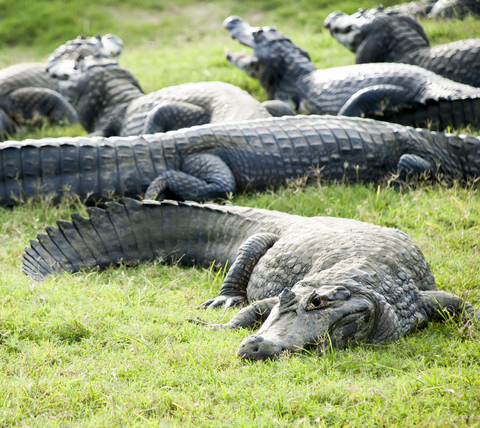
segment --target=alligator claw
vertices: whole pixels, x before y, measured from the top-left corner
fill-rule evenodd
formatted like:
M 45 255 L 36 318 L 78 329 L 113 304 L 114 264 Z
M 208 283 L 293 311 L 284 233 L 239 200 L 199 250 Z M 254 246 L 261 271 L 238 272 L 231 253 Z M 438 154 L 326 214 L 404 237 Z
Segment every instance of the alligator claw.
M 152 181 L 148 187 L 145 194 L 144 199 L 153 200 L 162 200 L 163 198 L 163 193 L 167 186 L 166 180 L 163 176 L 159 176 Z
M 191 323 L 207 327 L 213 330 L 218 330 L 225 329 L 227 325 L 223 324 L 211 324 L 197 319 L 193 319 L 187 318 L 186 320 Z
M 210 309 L 214 308 L 223 307 L 227 309 L 237 307 L 243 307 L 246 300 L 243 296 L 219 296 L 209 300 L 200 305 L 199 308 L 204 309 Z

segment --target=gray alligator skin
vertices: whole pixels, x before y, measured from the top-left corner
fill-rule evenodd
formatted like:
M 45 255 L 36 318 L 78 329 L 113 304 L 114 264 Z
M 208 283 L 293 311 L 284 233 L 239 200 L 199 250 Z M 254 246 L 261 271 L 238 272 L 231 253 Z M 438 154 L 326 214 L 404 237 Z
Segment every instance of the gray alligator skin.
M 421 0 L 419 1 L 414 1 L 400 4 L 396 5 L 386 8 L 387 11 L 396 12 L 406 14 L 416 18 L 425 18 L 430 12 L 437 1 Z
M 239 312 L 224 327 L 232 328 L 251 327 L 266 320 L 260 331 L 242 342 L 237 355 L 243 358 L 258 359 L 272 358 L 287 350 L 295 352 L 311 346 L 319 346 L 323 351 L 331 345 L 340 348 L 354 342 L 381 344 L 398 339 L 433 321 L 442 320 L 445 313 L 480 320 L 480 315 L 473 306 L 456 296 L 436 289 L 434 278 L 420 249 L 401 231 L 348 219 L 325 217 L 308 218 L 267 210 L 230 206 L 203 205 L 185 203 L 125 200 L 120 203 L 108 203 L 106 210 L 89 208 L 89 220 L 77 214 L 72 215 L 73 222 L 57 221 L 58 227 L 47 227 L 46 234 L 39 234 L 23 256 L 23 271 L 39 282 L 54 272 L 76 272 L 83 269 L 121 263 L 134 264 L 163 256 L 165 261 L 191 265 L 228 264 L 229 268 L 218 297 L 203 303 L 204 308 L 243 306 L 244 302 L 250 305 Z
M 230 35 L 241 43 L 252 48 L 254 52 L 252 56 L 240 53 L 227 52 L 227 57 L 229 61 L 260 81 L 269 98 L 293 103 L 299 113 L 344 115 L 351 116 L 364 116 L 408 125 L 433 129 L 444 129 L 448 126 L 459 127 L 469 124 L 479 126 L 480 100 L 480 89 L 454 82 L 418 66 L 386 63 L 374 64 L 362 64 L 321 70 L 317 70 L 306 52 L 291 42 L 287 37 L 272 27 L 254 28 L 238 17 L 229 17 L 224 22 L 224 26 L 230 31 Z
M 81 123 L 89 133 L 101 136 L 125 136 L 149 134 L 209 123 L 231 122 L 250 119 L 271 117 L 269 111 L 246 92 L 235 86 L 224 82 L 198 82 L 169 87 L 144 95 L 135 77 L 124 68 L 113 62 L 86 59 L 81 59 L 74 64 L 53 70 L 51 74 L 58 79 L 59 91 L 75 106 Z M 294 114 L 287 104 L 279 102 L 285 109 L 289 109 L 288 114 Z
M 436 18 L 434 19 L 442 18 L 451 19 L 455 18 L 462 19 L 469 15 L 480 16 L 480 2 L 477 0 L 438 0 L 435 4 L 430 11 L 427 18 Z
M 386 9 L 388 11 L 404 13 L 416 17 L 424 17 L 436 19 L 463 19 L 467 16 L 471 15 L 476 16 L 480 15 L 480 3 L 476 0 L 440 0 L 436 1 L 420 0 L 393 6 Z
M 356 54 L 356 63 L 395 62 L 416 65 L 432 71 L 449 79 L 472 86 L 480 87 L 480 38 L 463 40 L 433 47 L 429 47 L 429 41 L 421 25 L 414 19 L 406 14 L 389 11 L 380 7 L 368 10 L 360 10 L 351 16 L 340 12 L 333 12 L 324 20 L 324 25 L 336 39 L 350 50 Z
M 366 119 L 331 116 L 287 116 L 283 118 L 274 118 L 225 124 L 211 124 L 158 134 L 133 137 L 90 138 L 86 137 L 31 140 L 20 142 L 9 142 L 0 147 L 0 204 L 12 205 L 26 197 L 38 198 L 42 195 L 59 195 L 65 191 L 87 201 L 97 201 L 113 195 L 139 197 L 147 190 L 147 199 L 162 198 L 200 201 L 226 197 L 230 194 L 264 188 L 283 183 L 290 178 L 309 176 L 313 178 L 319 170 L 323 179 L 356 181 L 375 181 L 392 172 L 398 172 L 401 180 L 419 173 L 439 174 L 464 180 L 480 178 L 480 137 L 439 133 Z
M 94 55 L 98 57 L 115 57 L 119 55 L 122 45 L 122 41 L 114 35 L 107 35 L 102 37 L 89 38 L 81 36 L 74 40 L 70 41 L 56 49 L 49 58 L 46 64 L 36 63 L 25 63 L 12 66 L 0 71 L 0 137 L 14 133 L 19 126 L 39 126 L 48 121 L 55 123 L 67 120 L 71 122 L 78 122 L 78 118 L 75 110 L 66 99 L 57 92 L 57 81 L 47 73 L 46 68 L 55 66 L 59 61 L 72 60 L 79 55 Z

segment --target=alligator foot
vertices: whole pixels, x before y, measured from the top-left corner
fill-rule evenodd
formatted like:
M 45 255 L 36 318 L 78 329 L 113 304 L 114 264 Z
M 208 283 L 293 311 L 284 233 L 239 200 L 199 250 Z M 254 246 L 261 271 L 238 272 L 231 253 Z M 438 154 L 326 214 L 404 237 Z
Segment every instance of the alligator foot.
M 480 323 L 480 313 L 475 308 L 475 307 L 458 296 L 438 290 L 423 291 L 423 300 L 424 304 L 423 308 L 431 319 L 438 321 L 446 321 L 449 316 L 458 318 L 464 322 L 473 322 Z
M 292 116 L 296 115 L 292 108 L 288 103 L 278 100 L 269 100 L 262 103 L 262 106 L 266 108 L 269 113 L 274 117 Z
M 220 295 L 203 303 L 200 307 L 206 309 L 221 307 L 229 308 L 232 307 L 242 307 L 247 300 L 246 292 L 251 273 L 258 262 L 265 254 L 278 240 L 280 236 L 270 233 L 259 233 L 249 237 L 241 246 L 238 251 L 238 254 L 232 266 L 229 270 L 225 278 L 221 288 Z
M 211 119 L 211 115 L 203 108 L 190 103 L 175 101 L 168 101 L 158 105 L 147 115 L 147 122 L 145 126 L 145 134 L 152 134 L 160 132 L 166 132 L 170 130 L 175 130 L 186 127 L 190 127 L 196 125 L 201 125 L 209 123 Z
M 196 319 L 187 318 L 186 320 L 191 323 L 203 326 L 203 327 L 207 327 L 213 330 L 222 330 L 227 328 L 227 325 L 225 324 L 212 324 Z
M 238 307 L 242 307 L 246 301 L 246 297 L 240 296 L 230 296 L 220 295 L 213 299 L 208 300 L 198 307 L 204 309 L 209 309 L 221 307 L 230 308 Z
M 152 182 L 147 189 L 145 199 L 162 199 L 167 190 L 181 200 L 189 200 L 200 201 L 220 199 L 226 199 L 229 194 L 233 194 L 236 189 L 235 179 L 231 170 L 225 162 L 220 157 L 213 155 L 204 153 L 188 155 L 184 158 L 181 171 L 175 170 L 165 170 L 155 179 Z
M 8 99 L 8 113 L 19 125 L 36 126 L 42 125 L 46 121 L 56 124 L 67 122 L 74 123 L 78 122 L 78 117 L 74 108 L 67 100 L 67 99 L 58 93 L 48 88 L 34 88 L 28 87 L 18 89 L 10 93 Z
M 417 155 L 409 154 L 405 154 L 401 156 L 397 165 L 397 172 L 399 176 L 399 180 L 405 182 L 414 177 L 417 177 L 423 174 L 426 175 L 431 176 L 435 175 L 436 171 L 436 165 L 432 162 Z
M 144 199 L 149 200 L 162 200 L 164 192 L 167 187 L 167 181 L 164 175 L 160 175 L 152 181 L 148 187 L 144 197 Z
M 365 88 L 353 94 L 350 98 L 339 111 L 338 115 L 354 117 L 359 117 L 371 114 L 375 114 L 381 117 L 385 109 L 392 108 L 400 104 L 410 104 L 413 100 L 412 93 L 409 91 L 399 86 L 383 84 L 384 85 L 377 85 Z

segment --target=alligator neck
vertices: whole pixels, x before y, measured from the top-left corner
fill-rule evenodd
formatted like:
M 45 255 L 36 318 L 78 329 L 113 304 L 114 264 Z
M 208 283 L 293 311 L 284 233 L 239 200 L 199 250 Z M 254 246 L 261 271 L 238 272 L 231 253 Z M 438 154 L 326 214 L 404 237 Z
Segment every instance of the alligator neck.
M 409 32 L 406 34 L 401 34 L 397 32 L 392 32 L 392 36 L 387 43 L 386 51 L 385 62 L 400 62 L 399 60 L 407 57 L 412 53 L 420 49 L 429 48 L 428 43 L 424 39 L 414 32 Z
M 316 71 L 316 68 L 307 55 L 301 53 L 296 46 L 295 49 L 289 49 L 275 61 L 273 61 L 266 65 L 260 78 L 260 83 L 267 93 L 269 99 L 276 99 L 288 102 L 293 102 L 297 109 L 301 101 L 302 97 L 299 90 L 299 83 L 307 76 Z
M 106 136 L 113 135 L 119 135 L 126 109 L 132 101 L 144 95 L 138 86 L 132 80 L 127 74 L 125 76 L 112 73 L 107 69 L 96 67 L 94 75 L 89 77 L 87 74 L 88 81 L 87 86 L 80 99 L 77 108 L 80 121 L 88 132 L 100 131 L 104 131 Z
M 401 22 L 382 20 L 377 23 L 379 24 L 372 27 L 368 35 L 360 45 L 357 51 L 357 63 L 380 62 L 404 62 L 404 58 L 408 57 L 409 54 L 420 49 L 429 47 L 428 37 L 423 33 L 422 28 L 409 21 Z

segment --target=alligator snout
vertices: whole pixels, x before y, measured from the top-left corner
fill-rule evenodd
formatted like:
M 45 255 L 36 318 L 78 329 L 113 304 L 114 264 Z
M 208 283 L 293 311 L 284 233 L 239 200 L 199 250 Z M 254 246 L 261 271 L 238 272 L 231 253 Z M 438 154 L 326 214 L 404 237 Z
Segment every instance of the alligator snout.
M 335 25 L 336 21 L 340 18 L 344 17 L 345 15 L 344 13 L 339 11 L 336 11 L 329 14 L 324 21 L 324 25 L 326 29 L 331 30 L 333 25 Z
M 228 30 L 235 28 L 235 26 L 239 25 L 246 24 L 244 20 L 241 18 L 237 16 L 230 16 L 225 19 L 222 26 Z
M 281 346 L 268 339 L 262 338 L 264 337 L 254 335 L 247 338 L 242 342 L 237 353 L 238 356 L 245 359 L 264 359 L 273 358 L 277 356 L 285 349 Z

